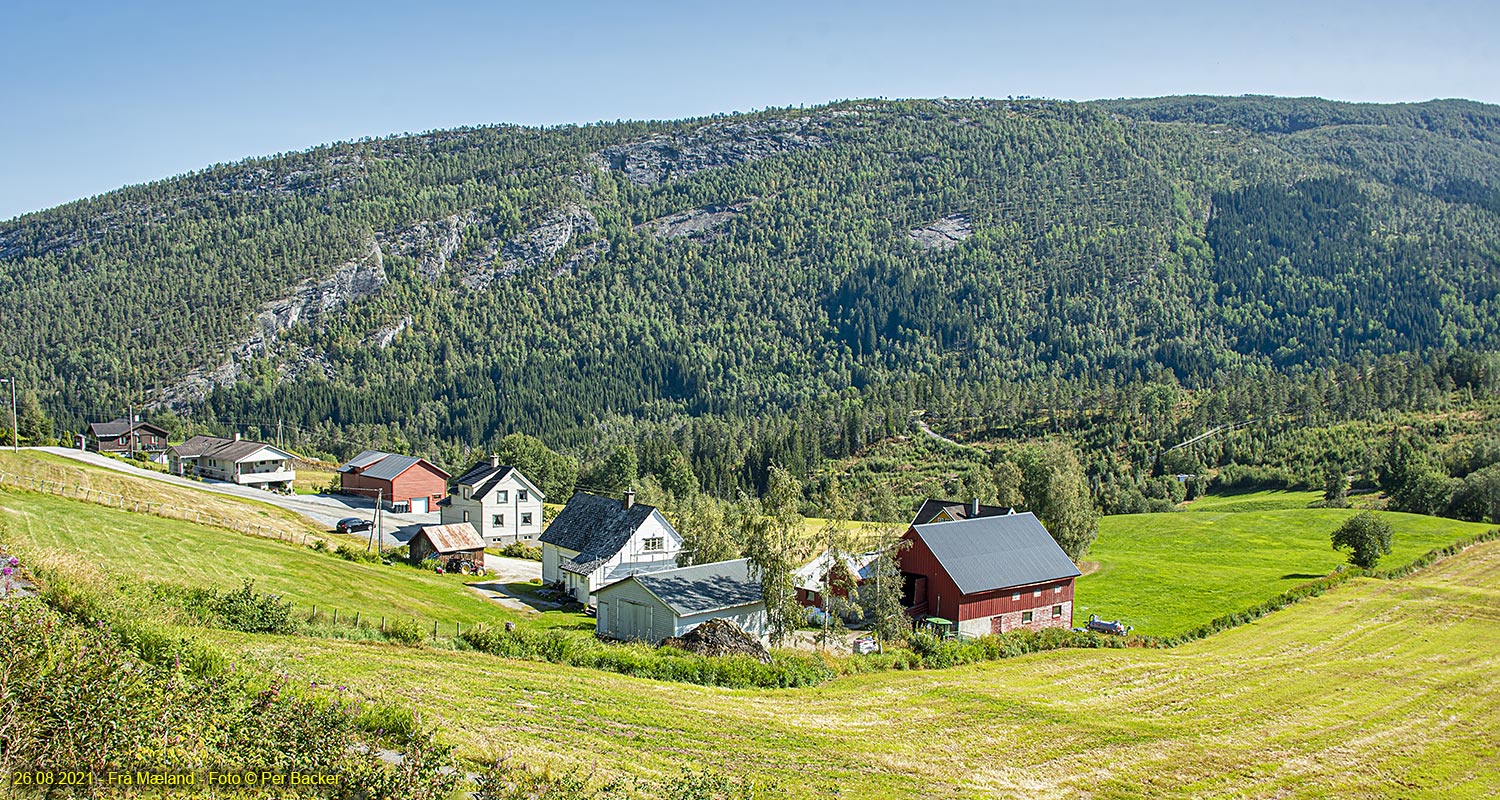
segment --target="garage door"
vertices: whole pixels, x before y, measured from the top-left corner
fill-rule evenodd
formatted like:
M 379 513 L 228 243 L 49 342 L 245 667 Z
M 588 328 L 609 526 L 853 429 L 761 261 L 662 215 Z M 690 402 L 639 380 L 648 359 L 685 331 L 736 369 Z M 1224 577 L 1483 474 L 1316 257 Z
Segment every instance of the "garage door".
M 411 513 L 418 513 L 423 514 L 428 513 L 429 498 L 424 497 L 412 498 L 411 502 Z

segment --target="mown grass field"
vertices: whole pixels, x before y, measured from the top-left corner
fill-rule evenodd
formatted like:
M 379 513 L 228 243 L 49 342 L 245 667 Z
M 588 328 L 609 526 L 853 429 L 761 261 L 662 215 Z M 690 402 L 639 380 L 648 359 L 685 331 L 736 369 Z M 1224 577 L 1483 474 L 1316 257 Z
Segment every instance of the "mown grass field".
M 1082 625 L 1091 614 L 1128 623 L 1140 634 L 1169 635 L 1180 633 L 1221 615 L 1244 609 L 1297 585 L 1322 576 L 1347 563 L 1346 555 L 1331 548 L 1329 534 L 1356 511 L 1340 509 L 1213 511 L 1200 508 L 1194 513 L 1177 512 L 1103 517 L 1099 537 L 1085 559 L 1098 567 L 1077 581 L 1074 613 L 1075 624 Z M 1430 550 L 1486 530 L 1492 526 L 1417 515 L 1379 512 L 1394 527 L 1393 552 L 1382 559 L 1381 566 L 1402 565 Z M 1262 492 L 1252 503 L 1296 502 L 1286 498 L 1267 498 Z
M 608 775 L 670 773 L 687 763 L 776 781 L 790 797 L 1127 798 L 1145 797 L 1490 798 L 1500 779 L 1500 543 L 1489 543 L 1400 581 L 1361 579 L 1245 626 L 1171 650 L 1069 650 L 940 671 L 850 676 L 811 689 L 754 691 L 665 684 L 541 663 L 513 662 L 475 653 L 215 632 L 210 637 L 227 650 L 298 680 L 341 683 L 360 695 L 412 704 L 467 756 L 480 761 L 499 756 Z
M 1236 512 L 1307 509 L 1314 503 L 1323 501 L 1323 493 L 1314 491 L 1260 490 L 1254 491 L 1204 495 L 1192 501 L 1182 504 L 1181 508 L 1188 511 Z
M 0 538 L 32 550 L 52 548 L 81 556 L 106 571 L 153 581 L 170 581 L 178 584 L 235 588 L 246 578 L 253 579 L 260 590 L 278 594 L 295 603 L 297 612 L 310 612 L 314 604 L 325 613 L 337 608 L 346 618 L 359 610 L 364 620 L 402 616 L 446 624 L 520 620 L 524 617 L 464 587 L 465 575 L 440 575 L 407 566 L 357 563 L 297 545 L 184 522 L 128 512 L 32 492 L 14 492 L 0 489 Z M 558 614 L 523 615 L 529 625 L 576 625 L 578 616 Z

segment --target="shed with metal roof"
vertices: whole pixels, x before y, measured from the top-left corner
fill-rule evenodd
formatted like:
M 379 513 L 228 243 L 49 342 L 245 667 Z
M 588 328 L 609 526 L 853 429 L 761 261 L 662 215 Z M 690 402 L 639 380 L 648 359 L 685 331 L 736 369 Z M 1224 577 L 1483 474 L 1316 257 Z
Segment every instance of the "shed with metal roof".
M 448 473 L 420 457 L 396 454 L 375 450 L 366 450 L 339 466 L 341 492 L 367 498 L 378 502 L 384 507 L 398 513 L 427 513 L 436 510 L 437 504 L 447 493 Z
M 731 619 L 753 636 L 764 637 L 767 631 L 766 613 L 760 584 L 752 578 L 747 559 L 733 560 L 636 574 L 600 589 L 597 594 L 596 632 L 608 638 L 656 643 L 668 637 L 681 636 L 710 619 Z

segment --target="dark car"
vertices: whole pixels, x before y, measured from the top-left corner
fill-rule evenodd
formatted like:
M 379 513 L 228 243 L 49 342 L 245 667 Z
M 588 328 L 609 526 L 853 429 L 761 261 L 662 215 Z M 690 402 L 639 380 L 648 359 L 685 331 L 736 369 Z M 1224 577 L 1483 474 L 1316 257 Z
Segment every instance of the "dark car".
M 355 517 L 350 517 L 339 520 L 334 529 L 339 533 L 344 533 L 348 534 L 368 531 L 373 528 L 373 522 L 366 519 Z

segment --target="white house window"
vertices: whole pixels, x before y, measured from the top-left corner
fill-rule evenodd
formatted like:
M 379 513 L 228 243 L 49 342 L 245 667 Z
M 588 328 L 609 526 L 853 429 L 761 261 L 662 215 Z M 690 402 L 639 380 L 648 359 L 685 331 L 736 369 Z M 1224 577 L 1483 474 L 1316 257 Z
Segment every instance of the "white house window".
M 664 537 L 657 536 L 655 537 L 648 537 L 644 539 L 644 549 L 648 552 L 656 552 L 664 549 Z
M 1058 619 L 1062 617 L 1063 609 L 1062 605 L 1054 605 L 1052 608 L 1052 616 L 1054 619 Z
M 470 491 L 471 491 L 468 487 L 464 487 L 462 491 L 463 498 L 466 500 L 471 499 Z
M 1033 622 L 1033 611 L 1026 611 L 1022 613 L 1022 624 L 1028 624 Z
M 518 502 L 526 502 L 528 499 L 528 493 L 526 489 L 521 489 L 517 491 L 517 498 Z
M 528 526 L 532 524 L 532 513 L 528 512 L 523 512 L 520 516 L 520 524 L 523 526 Z
M 508 502 L 508 490 L 498 490 L 496 494 L 496 498 L 497 502 L 503 503 Z
M 492 517 L 492 524 L 496 526 L 504 526 L 504 514 L 493 514 Z
M 465 510 L 463 513 L 463 522 L 469 522 L 469 511 Z

